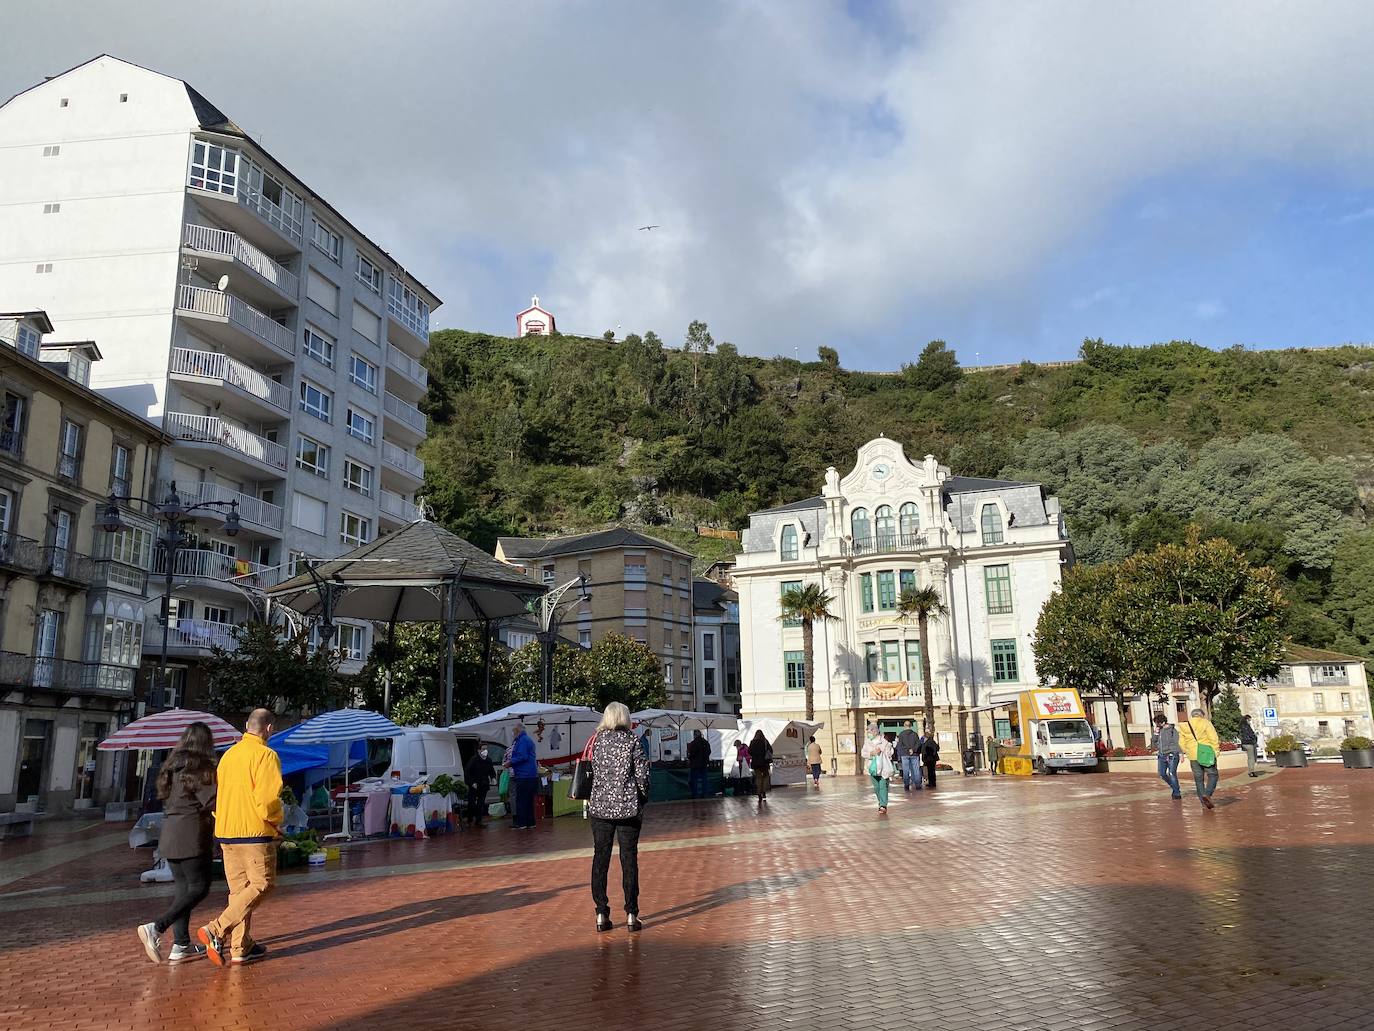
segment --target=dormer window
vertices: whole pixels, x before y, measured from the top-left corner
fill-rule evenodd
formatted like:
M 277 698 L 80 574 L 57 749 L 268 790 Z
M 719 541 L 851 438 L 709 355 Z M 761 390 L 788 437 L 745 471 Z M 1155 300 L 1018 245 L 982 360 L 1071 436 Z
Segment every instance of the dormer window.
M 1003 524 L 1000 512 L 996 505 L 989 504 L 983 506 L 981 514 L 981 538 L 984 545 L 1004 543 Z
M 797 530 L 794 524 L 788 524 L 783 527 L 781 537 L 781 560 L 786 561 L 796 561 L 799 556 L 799 546 Z

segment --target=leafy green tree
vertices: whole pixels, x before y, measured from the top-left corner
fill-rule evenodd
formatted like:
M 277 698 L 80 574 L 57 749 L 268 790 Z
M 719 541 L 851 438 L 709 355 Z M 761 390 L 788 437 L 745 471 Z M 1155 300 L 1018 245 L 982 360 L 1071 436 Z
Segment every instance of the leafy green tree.
M 438 623 L 397 623 L 394 646 L 380 633 L 358 680 L 364 706 L 383 712 L 388 671 L 391 679 L 391 720 L 402 725 L 439 722 L 443 711 L 442 687 L 444 674 L 442 629 Z M 454 717 L 460 721 L 483 713 L 485 682 L 484 677 L 482 628 L 478 623 L 460 626 L 454 642 Z M 492 646 L 491 709 L 499 708 L 508 703 L 510 672 L 505 649 L 493 639 Z
M 692 357 L 692 385 L 694 390 L 699 384 L 700 359 L 710 353 L 714 346 L 714 341 L 705 322 L 698 320 L 693 320 L 689 326 L 684 341 L 682 351 Z
M 815 677 L 814 628 L 816 623 L 833 621 L 838 618 L 829 610 L 835 599 L 818 584 L 805 584 L 798 588 L 790 588 L 782 594 L 780 619 L 784 621 L 799 621 L 802 629 L 804 657 L 803 676 L 805 717 L 808 722 L 815 719 Z
M 840 360 L 838 352 L 835 348 L 822 345 L 818 347 L 818 358 L 823 365 L 833 370 L 838 370 L 840 367 Z
M 931 621 L 946 618 L 949 612 L 938 591 L 931 585 L 920 588 L 908 588 L 902 591 L 898 603 L 898 613 L 904 617 L 913 617 L 917 619 L 920 645 L 925 728 L 933 734 L 935 726 L 933 686 L 930 661 L 929 638 L 929 625 Z
M 1325 612 L 1336 627 L 1332 646 L 1340 650 L 1374 660 L 1374 531 L 1364 530 L 1347 534 L 1336 549 Z
M 352 696 L 351 680 L 338 674 L 338 653 L 334 650 L 310 650 L 308 631 L 292 634 L 284 627 L 253 621 L 236 627 L 237 648 L 231 652 L 215 646 L 205 664 L 208 687 L 208 705 L 213 712 L 234 717 L 258 707 L 268 707 L 280 716 L 307 715 L 343 706 Z
M 1238 740 L 1241 722 L 1241 710 L 1239 697 L 1233 685 L 1226 684 L 1218 696 L 1213 708 L 1211 720 L 1217 731 L 1221 741 Z
M 666 687 L 658 658 L 647 646 L 624 635 L 611 633 L 596 641 L 589 650 L 562 644 L 554 650 L 553 700 L 560 704 L 583 705 L 600 710 L 613 701 L 624 702 L 632 711 L 663 707 L 666 700 Z M 531 643 L 511 655 L 511 692 L 514 700 L 537 701 L 542 697 L 540 644 Z
M 951 388 L 963 378 L 956 354 L 941 340 L 934 340 L 927 344 L 915 364 L 903 366 L 903 375 L 910 386 L 920 391 L 934 392 Z

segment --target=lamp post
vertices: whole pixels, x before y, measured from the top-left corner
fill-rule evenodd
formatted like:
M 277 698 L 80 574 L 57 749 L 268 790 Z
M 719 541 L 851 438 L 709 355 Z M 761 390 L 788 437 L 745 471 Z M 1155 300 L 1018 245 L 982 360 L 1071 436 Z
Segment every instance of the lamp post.
M 159 532 L 155 542 L 165 556 L 165 572 L 160 621 L 163 630 L 156 692 L 153 699 L 159 707 L 166 696 L 168 665 L 168 638 L 171 596 L 173 588 L 177 554 L 191 542 L 187 530 L 195 513 L 226 510 L 222 531 L 231 538 L 237 536 L 240 529 L 237 501 L 203 501 L 187 506 L 180 500 L 174 481 L 169 484 L 168 495 L 160 504 L 140 497 L 111 493 L 97 517 L 96 526 L 111 535 L 127 528 L 119 508 L 119 503 L 142 503 L 154 509 Z
M 575 579 L 567 582 L 542 596 L 539 602 L 539 627 L 537 638 L 541 645 L 541 698 L 546 705 L 552 702 L 554 662 L 554 655 L 560 622 L 559 606 L 565 594 L 574 587 L 580 587 L 579 599 L 586 595 L 587 580 L 585 575 L 580 575 Z

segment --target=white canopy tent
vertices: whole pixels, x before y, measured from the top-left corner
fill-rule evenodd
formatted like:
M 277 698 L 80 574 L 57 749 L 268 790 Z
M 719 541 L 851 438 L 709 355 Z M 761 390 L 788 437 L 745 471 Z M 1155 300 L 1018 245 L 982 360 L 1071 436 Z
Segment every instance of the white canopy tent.
M 773 749 L 772 780 L 774 784 L 800 783 L 805 779 L 806 771 L 805 753 L 809 738 L 825 724 L 773 718 L 740 721 L 739 730 L 723 733 L 720 742 L 727 773 L 733 773 L 735 768 L 734 754 L 736 742 L 742 740 L 747 746 L 757 731 L 761 731 Z
M 513 742 L 515 724 L 521 723 L 535 742 L 537 758 L 543 765 L 554 766 L 570 763 L 579 756 L 602 717 L 602 713 L 584 706 L 519 702 L 500 710 L 451 725 L 449 730 L 461 736 L 473 737 L 508 747 Z
M 636 736 L 648 734 L 651 758 L 658 761 L 685 758 L 690 731 L 701 730 L 712 747 L 712 758 L 720 758 L 720 736 L 738 728 L 740 720 L 729 714 L 698 712 L 683 710 L 647 709 L 631 714 Z

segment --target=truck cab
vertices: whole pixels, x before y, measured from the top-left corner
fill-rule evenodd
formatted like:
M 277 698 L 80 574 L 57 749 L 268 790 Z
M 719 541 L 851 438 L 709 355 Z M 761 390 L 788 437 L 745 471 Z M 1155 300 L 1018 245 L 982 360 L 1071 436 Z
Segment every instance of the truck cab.
M 1097 766 L 1096 743 L 1092 728 L 1088 722 L 1082 701 L 1075 689 L 1047 688 L 1021 692 L 1011 709 L 1013 725 L 1019 729 L 1019 744 L 1014 755 L 1022 767 L 1028 765 L 1033 772 L 1056 773 L 1062 769 L 1093 769 Z

